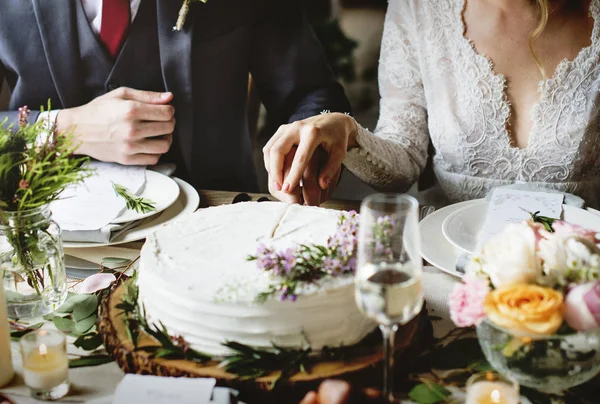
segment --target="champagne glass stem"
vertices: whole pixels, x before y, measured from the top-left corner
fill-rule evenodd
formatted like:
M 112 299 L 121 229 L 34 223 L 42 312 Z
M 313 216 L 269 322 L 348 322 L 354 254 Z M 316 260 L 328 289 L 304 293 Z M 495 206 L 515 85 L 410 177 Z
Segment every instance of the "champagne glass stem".
M 394 350 L 395 336 L 398 326 L 397 324 L 387 325 L 380 324 L 379 327 L 383 336 L 384 348 L 383 352 L 384 360 L 384 377 L 383 392 L 386 400 L 391 403 L 394 399 L 393 390 L 394 392 L 394 362 L 395 354 Z

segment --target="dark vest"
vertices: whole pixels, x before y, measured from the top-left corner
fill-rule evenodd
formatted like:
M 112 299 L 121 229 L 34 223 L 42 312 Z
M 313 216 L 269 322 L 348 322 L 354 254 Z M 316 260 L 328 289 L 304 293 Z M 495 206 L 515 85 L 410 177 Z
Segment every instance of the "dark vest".
M 87 102 L 118 87 L 125 86 L 133 88 L 160 92 L 164 91 L 164 84 L 161 67 L 157 33 L 157 18 L 156 3 L 152 1 L 142 1 L 136 16 L 128 31 L 126 39 L 116 59 L 113 60 L 99 38 L 93 31 L 89 23 L 80 1 L 76 1 L 78 16 L 77 21 L 80 55 L 80 65 L 82 69 L 84 81 L 83 93 Z

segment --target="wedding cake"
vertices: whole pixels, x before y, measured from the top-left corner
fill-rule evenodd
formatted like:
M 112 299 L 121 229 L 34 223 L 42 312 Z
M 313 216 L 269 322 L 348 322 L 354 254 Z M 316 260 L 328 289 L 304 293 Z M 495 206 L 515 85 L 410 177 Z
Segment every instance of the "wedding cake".
M 215 356 L 227 354 L 229 350 L 221 344 L 232 341 L 255 347 L 270 347 L 274 344 L 287 347 L 304 347 L 308 343 L 314 349 L 356 344 L 374 329 L 375 324 L 360 313 L 356 307 L 352 274 L 324 277 L 315 281 L 299 284 L 295 291 L 294 299 L 281 300 L 277 295 L 270 296 L 263 302 L 257 302 L 257 296 L 278 283 L 277 277 L 258 268 L 256 261 L 249 261 L 248 257 L 255 254 L 259 245 L 268 245 L 278 249 L 295 248 L 301 245 L 326 245 L 329 238 L 337 232 L 339 212 L 333 210 L 272 202 L 250 202 L 204 209 L 166 226 L 148 238 L 142 250 L 138 279 L 140 302 L 150 323 L 163 324 L 172 336 L 181 336 L 193 349 Z

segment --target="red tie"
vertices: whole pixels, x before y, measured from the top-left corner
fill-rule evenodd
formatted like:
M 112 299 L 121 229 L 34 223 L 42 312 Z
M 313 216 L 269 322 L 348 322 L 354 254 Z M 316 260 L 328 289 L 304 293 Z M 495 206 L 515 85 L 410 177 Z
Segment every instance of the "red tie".
M 102 19 L 101 24 L 100 37 L 106 46 L 111 56 L 115 57 L 117 54 L 121 46 L 130 23 L 130 0 L 102 0 Z

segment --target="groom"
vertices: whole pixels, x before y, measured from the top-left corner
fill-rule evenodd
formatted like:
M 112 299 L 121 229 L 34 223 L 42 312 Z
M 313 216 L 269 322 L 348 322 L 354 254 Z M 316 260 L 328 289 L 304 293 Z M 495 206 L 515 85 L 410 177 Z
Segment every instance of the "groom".
M 17 107 L 25 105 L 35 109 L 51 100 L 54 112 L 45 115 L 33 110 L 29 122 L 43 118 L 58 134 L 76 129 L 79 152 L 100 160 L 131 164 L 150 164 L 167 160 L 177 163 L 178 174 L 199 188 L 255 190 L 256 181 L 246 117 L 248 74 L 252 74 L 262 101 L 276 125 L 303 119 L 317 114 L 322 110 L 349 111 L 349 106 L 341 86 L 334 80 L 325 60 L 324 55 L 305 18 L 298 0 L 210 0 L 206 3 L 191 1 L 186 21 L 180 31 L 173 30 L 183 0 L 4 0 L 0 11 L 0 85 L 5 78 L 11 91 L 9 110 L 0 112 L 0 121 L 17 122 Z

